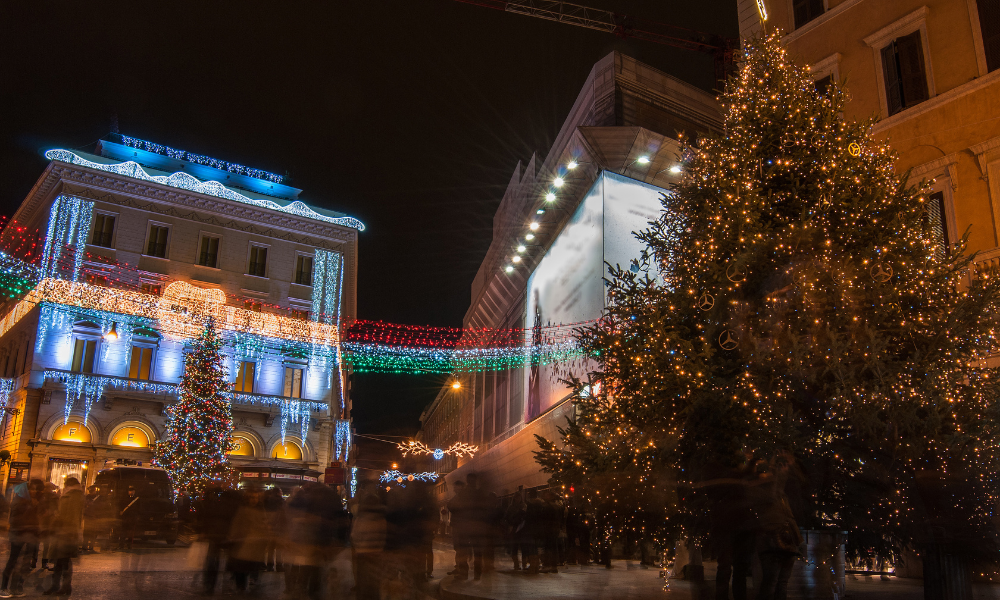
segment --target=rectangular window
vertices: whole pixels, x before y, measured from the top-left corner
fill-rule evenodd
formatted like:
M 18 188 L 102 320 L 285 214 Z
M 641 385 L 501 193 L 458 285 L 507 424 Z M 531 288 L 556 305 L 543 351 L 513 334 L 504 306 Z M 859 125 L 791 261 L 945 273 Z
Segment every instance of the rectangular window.
M 244 300 L 244 308 L 251 311 L 258 312 L 262 312 L 262 304 L 260 301 L 248 300 Z
M 94 219 L 93 231 L 90 243 L 96 246 L 111 248 L 116 218 L 111 215 L 96 213 Z
M 150 377 L 153 349 L 148 347 L 143 347 L 133 346 L 131 355 L 130 364 L 129 377 L 133 379 L 149 380 Z
M 896 39 L 881 50 L 887 107 L 890 116 L 928 99 L 929 94 L 927 85 L 921 33 L 919 30 Z
M 261 277 L 265 277 L 266 270 L 267 248 L 262 246 L 251 246 L 250 251 L 250 255 L 247 274 Z
M 142 282 L 140 286 L 140 291 L 141 293 L 159 296 L 162 292 L 162 288 L 161 284 L 157 283 L 149 282 Z
M 165 226 L 151 225 L 150 228 L 146 255 L 161 258 L 166 258 L 168 237 L 169 233 L 169 228 Z
M 294 367 L 285 367 L 284 387 L 283 396 L 290 398 L 302 398 L 303 369 Z
M 977 0 L 979 18 L 988 72 L 1000 69 L 1000 0 Z
M 296 309 L 292 308 L 293 309 L 289 309 L 289 317 L 294 319 L 303 320 L 309 320 L 309 311 L 305 310 Z
M 236 392 L 245 393 L 249 394 L 254 392 L 255 363 L 250 361 L 242 361 L 239 366 L 237 377 L 234 387 Z
M 213 268 L 217 268 L 218 258 L 219 238 L 215 237 L 205 236 L 201 240 L 201 244 L 198 259 L 198 265 Z
M 833 79 L 833 75 L 828 75 L 815 81 L 814 83 L 816 91 L 821 95 L 826 96 L 829 92 Z
M 928 198 L 927 212 L 926 214 L 927 222 L 931 230 L 932 238 L 935 245 L 935 253 L 939 259 L 942 259 L 950 254 L 950 245 L 945 208 L 945 200 L 943 192 L 934 192 Z
M 77 373 L 93 373 L 94 359 L 97 340 L 87 340 L 77 338 L 75 342 L 74 352 L 72 362 L 71 371 Z
M 297 259 L 294 283 L 301 285 L 310 286 L 312 285 L 313 262 L 313 258 L 308 256 L 299 255 Z
M 816 18 L 822 15 L 824 11 L 824 5 L 823 0 L 793 0 L 793 8 L 795 28 L 797 29 Z

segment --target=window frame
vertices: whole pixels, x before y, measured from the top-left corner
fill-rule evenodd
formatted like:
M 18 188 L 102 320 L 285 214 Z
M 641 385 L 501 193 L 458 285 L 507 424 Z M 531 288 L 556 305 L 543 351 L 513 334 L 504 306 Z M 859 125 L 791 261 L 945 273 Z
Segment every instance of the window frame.
M 257 380 L 259 372 L 257 361 L 244 358 L 238 361 L 235 370 L 235 376 L 233 382 L 233 387 L 234 393 L 251 394 L 255 394 L 257 389 Z M 244 365 L 249 364 L 253 365 L 253 373 L 251 377 L 251 390 L 246 392 L 245 387 L 246 379 Z M 243 389 L 237 389 L 238 384 Z M 240 381 L 242 375 L 242 381 Z
M 313 274 L 315 267 L 315 254 L 301 251 L 296 251 L 295 260 L 291 281 L 292 284 L 299 285 L 305 287 L 313 287 Z M 309 283 L 299 283 L 298 278 L 299 270 L 298 272 L 299 261 L 303 259 L 309 259 L 310 263 L 310 268 L 308 272 Z
M 979 14 L 978 0 L 967 0 L 969 14 L 977 63 L 978 76 L 982 77 L 986 75 L 990 72 L 988 66 L 985 47 L 985 43 L 982 33 L 982 26 Z
M 802 24 L 797 27 L 795 21 L 795 4 L 797 0 L 786 0 L 786 5 L 788 13 L 788 32 L 792 32 L 805 27 L 821 18 L 830 11 L 829 0 L 822 0 L 823 12 Z
M 222 270 L 219 265 L 221 260 L 223 235 L 218 233 L 202 231 L 199 235 L 198 244 L 196 249 L 194 265 L 202 268 L 214 270 Z M 214 239 L 218 240 L 215 257 L 215 266 L 211 266 L 201 263 L 202 245 L 206 239 Z
M 810 76 L 815 83 L 827 77 L 831 77 L 831 83 L 835 85 L 840 84 L 840 64 L 842 55 L 838 52 L 816 62 L 809 66 Z
M 305 400 L 304 394 L 306 385 L 308 364 L 304 363 L 288 361 L 282 363 L 283 372 L 281 393 L 281 397 L 296 400 Z M 285 394 L 287 388 L 292 387 L 290 393 L 294 395 L 294 379 L 291 383 L 288 381 L 289 371 L 291 371 L 293 379 L 295 371 L 301 372 L 299 384 L 299 396 Z
M 132 380 L 132 361 L 135 349 L 146 350 L 150 350 L 150 358 L 148 372 L 148 378 L 144 379 L 138 376 L 133 379 L 155 382 L 154 376 L 158 352 L 159 338 L 133 331 L 129 355 L 128 366 L 128 377 Z M 141 374 L 141 365 L 138 372 Z
M 73 349 L 68 370 L 72 373 L 77 373 L 87 375 L 92 375 L 98 373 L 101 344 L 101 337 L 85 333 L 74 333 L 72 337 Z M 91 361 L 91 367 L 89 371 L 84 370 L 84 366 L 86 361 L 86 350 L 87 344 L 93 344 L 93 355 Z M 84 355 L 81 359 L 80 370 L 75 370 L 75 366 L 77 354 L 77 347 L 80 342 L 84 342 Z
M 928 11 L 927 6 L 923 6 L 866 37 L 864 41 L 873 51 L 880 102 L 881 121 L 907 112 L 937 97 L 926 22 Z M 885 68 L 882 57 L 882 50 L 898 39 L 916 32 L 920 31 L 921 48 L 923 52 L 924 73 L 927 90 L 927 98 L 917 104 L 903 108 L 895 113 L 890 113 L 885 80 Z
M 98 209 L 94 209 L 89 240 L 87 244 L 98 248 L 111 249 L 116 249 L 116 239 L 120 222 L 120 214 L 112 211 Z M 96 230 L 98 216 L 114 218 L 115 222 L 111 232 L 111 236 L 108 246 L 98 244 L 93 241 Z
M 169 224 L 151 220 L 148 222 L 145 240 L 142 250 L 142 256 L 161 260 L 169 260 L 170 240 L 171 242 L 172 226 Z M 151 235 L 154 227 L 167 229 L 167 239 L 164 245 L 164 256 L 158 256 L 148 253 Z
M 245 267 L 245 275 L 264 279 L 268 279 L 269 261 L 270 245 L 265 243 L 251 241 L 248 244 Z M 258 264 L 256 263 L 251 263 L 251 258 L 253 255 L 253 250 L 256 248 L 261 248 L 265 250 L 265 257 L 263 275 L 258 275 L 250 271 L 251 267 L 251 264 Z
M 922 178 L 932 182 L 926 196 L 928 199 L 931 195 L 939 192 L 943 193 L 945 228 L 945 233 L 949 242 L 949 252 L 954 252 L 956 243 L 961 239 L 958 230 L 954 202 L 954 192 L 956 187 L 958 155 L 954 153 L 926 163 L 919 165 L 911 170 L 908 184 L 912 185 L 918 183 Z

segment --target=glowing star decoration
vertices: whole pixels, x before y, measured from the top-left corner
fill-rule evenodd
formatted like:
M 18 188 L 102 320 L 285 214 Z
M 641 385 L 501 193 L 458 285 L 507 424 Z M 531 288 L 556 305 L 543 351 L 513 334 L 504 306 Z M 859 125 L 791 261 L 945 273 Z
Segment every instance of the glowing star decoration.
M 354 217 L 332 217 L 319 214 L 298 199 L 284 206 L 272 200 L 250 198 L 214 181 L 201 181 L 185 172 L 177 172 L 167 176 L 151 176 L 135 161 L 112 164 L 97 163 L 83 158 L 71 151 L 62 149 L 53 149 L 45 153 L 46 158 L 94 169 L 113 173 L 141 180 L 223 198 L 230 200 L 263 208 L 364 231 L 366 226 Z
M 414 481 L 429 482 L 435 481 L 441 476 L 435 472 L 429 472 L 413 473 L 405 474 L 395 469 L 386 471 L 380 476 L 379 483 L 390 483 L 394 481 L 401 487 L 406 487 L 405 483 Z
M 407 442 L 397 444 L 397 447 L 405 457 L 411 454 L 433 455 L 435 459 L 439 460 L 446 455 L 452 455 L 460 457 L 466 456 L 473 457 L 479 447 L 460 442 L 456 442 L 446 449 L 432 449 L 422 442 L 412 440 Z

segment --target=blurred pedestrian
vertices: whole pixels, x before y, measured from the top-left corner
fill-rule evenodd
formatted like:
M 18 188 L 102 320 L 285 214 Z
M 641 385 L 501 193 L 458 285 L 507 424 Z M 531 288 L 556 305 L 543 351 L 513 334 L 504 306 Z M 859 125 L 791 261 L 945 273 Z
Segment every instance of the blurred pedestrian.
M 32 568 L 34 568 L 39 554 L 41 554 L 41 569 L 50 569 L 49 563 L 53 561 L 52 548 L 51 525 L 57 511 L 59 492 L 59 487 L 48 481 L 44 486 L 44 490 L 41 496 L 39 506 L 39 546 L 32 561 Z
M 285 576 L 287 593 L 295 597 L 321 598 L 326 584 L 324 573 L 337 552 L 346 546 L 350 530 L 350 518 L 340 498 L 334 490 L 325 485 L 308 481 L 292 495 L 286 507 L 288 522 L 286 533 L 284 561 L 286 566 Z
M 232 520 L 238 508 L 238 495 L 233 490 L 225 490 L 216 486 L 209 486 L 205 491 L 202 498 L 196 503 L 197 528 L 202 540 L 207 546 L 205 560 L 202 573 L 203 592 L 207 595 L 214 594 L 221 560 L 227 543 Z
M 542 560 L 542 573 L 557 573 L 559 558 L 559 535 L 561 524 L 564 514 L 564 506 L 560 497 L 551 490 L 547 490 L 544 494 L 542 509 L 542 524 L 541 533 L 543 549 Z
M 469 572 L 469 560 L 472 553 L 470 523 L 471 517 L 469 491 L 465 483 L 458 480 L 454 485 L 455 494 L 447 506 L 448 510 L 451 515 L 452 541 L 455 552 L 455 558 L 456 564 L 454 570 L 448 573 L 459 579 L 467 579 Z
M 233 573 L 233 579 L 239 591 L 246 591 L 250 585 L 256 585 L 263 567 L 269 536 L 268 520 L 263 504 L 263 490 L 257 487 L 249 487 L 243 491 L 240 505 L 237 510 L 231 524 L 228 539 L 230 546 L 229 556 L 226 569 Z
M 760 588 L 755 600 L 787 600 L 787 586 L 795 560 L 800 554 L 801 535 L 784 490 L 787 475 L 792 459 L 790 455 L 784 455 L 776 458 L 771 464 L 771 472 L 761 478 L 765 483 L 758 488 L 761 500 L 758 504 L 757 535 L 757 550 L 762 572 Z
M 58 509 L 52 520 L 50 539 L 51 546 L 50 557 L 55 561 L 51 587 L 44 591 L 44 595 L 70 595 L 72 579 L 72 559 L 77 557 L 81 539 L 84 504 L 84 494 L 78 479 L 71 476 L 66 478 L 63 490 L 58 502 Z
M 22 587 L 24 578 L 32 571 L 32 557 L 37 551 L 39 540 L 39 507 L 45 484 L 39 479 L 33 479 L 29 482 L 19 484 L 14 487 L 9 516 L 9 553 L 0 584 L 0 597 L 7 598 L 13 595 L 20 596 L 24 595 Z M 17 567 L 20 559 L 20 568 Z
M 518 492 L 513 497 L 504 514 L 504 523 L 507 540 L 508 553 L 512 557 L 514 570 L 519 571 L 523 567 L 526 571 L 528 567 L 528 556 L 524 552 L 526 547 L 521 540 L 523 530 L 525 526 L 525 515 L 526 507 L 523 488 L 519 486 Z
M 282 571 L 280 556 L 280 543 L 284 532 L 285 522 L 284 499 L 279 488 L 273 487 L 264 494 L 264 508 L 266 515 L 269 534 L 265 556 L 265 570 L 270 571 Z
M 387 531 L 385 508 L 378 495 L 372 490 L 363 496 L 358 504 L 356 515 L 352 524 L 351 539 L 356 569 L 356 599 L 361 600 L 379 600 L 382 577 L 382 554 L 385 547 Z
M 539 559 L 539 547 L 544 534 L 544 514 L 546 509 L 544 501 L 538 497 L 537 490 L 528 490 L 526 503 L 524 534 L 522 538 L 528 558 L 528 574 L 538 574 L 540 570 Z

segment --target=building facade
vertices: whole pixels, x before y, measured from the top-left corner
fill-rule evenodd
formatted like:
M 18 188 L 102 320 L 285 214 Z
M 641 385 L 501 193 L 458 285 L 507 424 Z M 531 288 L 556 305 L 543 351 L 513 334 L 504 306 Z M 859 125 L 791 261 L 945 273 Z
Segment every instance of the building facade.
M 69 474 L 88 482 L 110 461 L 149 465 L 152 444 L 165 437 L 165 409 L 175 402 L 186 350 L 211 317 L 222 335 L 232 397 L 235 449 L 230 456 L 244 477 L 285 488 L 317 478 L 330 461 L 346 461 L 350 442 L 350 407 L 339 351 L 339 323 L 355 314 L 357 242 L 364 225 L 349 216 L 307 206 L 278 175 L 112 133 L 90 153 L 52 149 L 45 154 L 51 161 L 4 231 L 6 239 L 38 231 L 40 252 L 26 263 L 17 256 L 3 256 L 4 265 L 27 294 L 9 294 L 0 323 L 0 380 L 4 410 L 0 448 L 11 452 L 7 485 L 35 477 L 60 485 Z
M 458 441 L 478 446 L 476 457 L 444 457 L 435 468 L 448 474 L 436 486 L 442 501 L 455 480 L 475 471 L 498 494 L 547 485 L 548 475 L 541 471 L 532 454 L 538 448 L 534 435 L 558 440 L 558 428 L 573 416 L 569 387 L 561 380 L 573 374 L 585 381 L 593 363 L 565 349 L 575 325 L 599 318 L 605 302 L 603 280 L 606 264 L 628 266 L 642 251 L 631 232 L 643 229 L 659 212 L 661 195 L 679 172 L 680 146 L 677 138 L 721 129 L 721 111 L 713 96 L 616 51 L 595 64 L 550 151 L 543 157 L 536 156 L 516 168 L 494 218 L 493 241 L 472 285 L 472 301 L 464 319 L 465 328 L 522 330 L 528 358 L 522 368 L 454 374 L 460 388 L 449 383 L 423 413 L 419 438 L 431 448 L 445 448 Z
M 890 144 L 897 154 L 897 172 L 909 171 L 911 185 L 925 179 L 933 182 L 931 199 L 944 218 L 945 243 L 955 244 L 968 232 L 969 250 L 980 253 L 976 262 L 995 264 L 1000 260 L 1000 45 L 1000 0 L 737 0 L 742 38 L 779 30 L 792 58 L 808 67 L 820 87 L 831 81 L 843 82 L 851 97 L 844 114 L 847 119 L 862 120 L 876 115 L 872 135 Z

